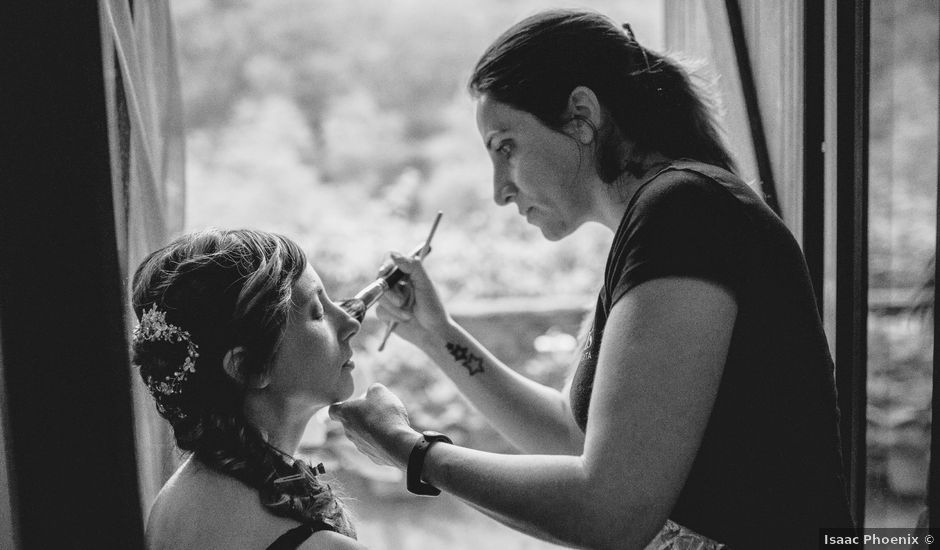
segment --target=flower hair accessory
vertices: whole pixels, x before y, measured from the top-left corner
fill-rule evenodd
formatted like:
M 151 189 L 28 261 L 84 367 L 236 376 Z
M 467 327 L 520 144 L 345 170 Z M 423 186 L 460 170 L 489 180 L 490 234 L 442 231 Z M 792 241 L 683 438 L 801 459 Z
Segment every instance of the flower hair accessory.
M 180 367 L 162 379 L 147 377 L 147 385 L 152 394 L 172 395 L 180 392 L 180 388 L 190 374 L 195 372 L 195 361 L 198 356 L 198 347 L 192 340 L 188 332 L 166 322 L 166 312 L 158 310 L 155 303 L 150 310 L 144 312 L 133 332 L 133 343 L 148 342 L 186 343 L 187 355 Z

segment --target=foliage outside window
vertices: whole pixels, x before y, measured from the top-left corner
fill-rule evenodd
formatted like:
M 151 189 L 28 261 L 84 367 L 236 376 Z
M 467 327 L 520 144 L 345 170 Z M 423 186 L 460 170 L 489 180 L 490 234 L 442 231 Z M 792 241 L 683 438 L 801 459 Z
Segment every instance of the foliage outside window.
M 914 527 L 925 506 L 930 438 L 932 371 L 932 350 L 933 264 L 937 217 L 937 158 L 938 30 L 937 5 L 932 0 L 907 0 L 891 2 L 871 2 L 871 41 L 869 203 L 869 269 L 867 459 L 866 525 L 870 527 Z

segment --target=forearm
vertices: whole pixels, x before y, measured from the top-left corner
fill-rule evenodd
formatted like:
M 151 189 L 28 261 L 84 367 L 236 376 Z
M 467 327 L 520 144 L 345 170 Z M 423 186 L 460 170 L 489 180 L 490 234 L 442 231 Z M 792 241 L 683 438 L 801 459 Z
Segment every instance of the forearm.
M 538 539 L 559 545 L 566 545 L 565 542 L 550 536 L 546 533 L 533 529 L 528 525 L 509 517 L 494 512 L 467 500 L 461 499 L 461 502 L 471 507 L 490 518 L 514 530 Z
M 641 495 L 615 490 L 616 483 L 596 477 L 581 457 L 538 455 L 499 455 L 439 443 L 432 447 L 425 460 L 422 478 L 477 507 L 487 510 L 488 514 L 511 527 L 546 540 L 579 548 L 604 549 L 642 549 L 658 530 L 665 519 L 658 517 L 656 507 L 643 504 Z
M 497 359 L 458 324 L 452 322 L 421 340 L 420 347 L 456 385 L 464 396 L 487 417 L 491 424 L 521 450 L 532 453 L 580 455 L 583 447 L 583 435 L 576 425 L 567 406 L 566 398 L 557 390 L 528 379 L 508 367 Z

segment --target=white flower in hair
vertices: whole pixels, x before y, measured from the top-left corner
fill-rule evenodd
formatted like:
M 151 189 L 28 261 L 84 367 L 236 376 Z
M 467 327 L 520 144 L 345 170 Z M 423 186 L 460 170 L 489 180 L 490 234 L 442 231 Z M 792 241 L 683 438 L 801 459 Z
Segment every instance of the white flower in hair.
M 158 310 L 155 303 L 150 309 L 144 312 L 133 332 L 133 339 L 135 343 L 164 341 L 170 343 L 185 343 L 187 348 L 187 354 L 181 366 L 168 375 L 162 378 L 148 377 L 146 381 L 152 394 L 172 395 L 180 392 L 181 386 L 190 374 L 195 372 L 195 361 L 198 356 L 198 347 L 192 340 L 189 333 L 176 326 L 166 322 L 166 312 Z

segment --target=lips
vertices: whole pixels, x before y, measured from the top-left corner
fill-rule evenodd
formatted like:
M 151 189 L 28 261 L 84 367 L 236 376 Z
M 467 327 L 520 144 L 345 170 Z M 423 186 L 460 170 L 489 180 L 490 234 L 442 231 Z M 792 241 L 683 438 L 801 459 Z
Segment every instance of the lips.
M 346 363 L 343 364 L 341 368 L 351 370 L 355 368 L 355 364 L 353 360 L 349 359 Z

